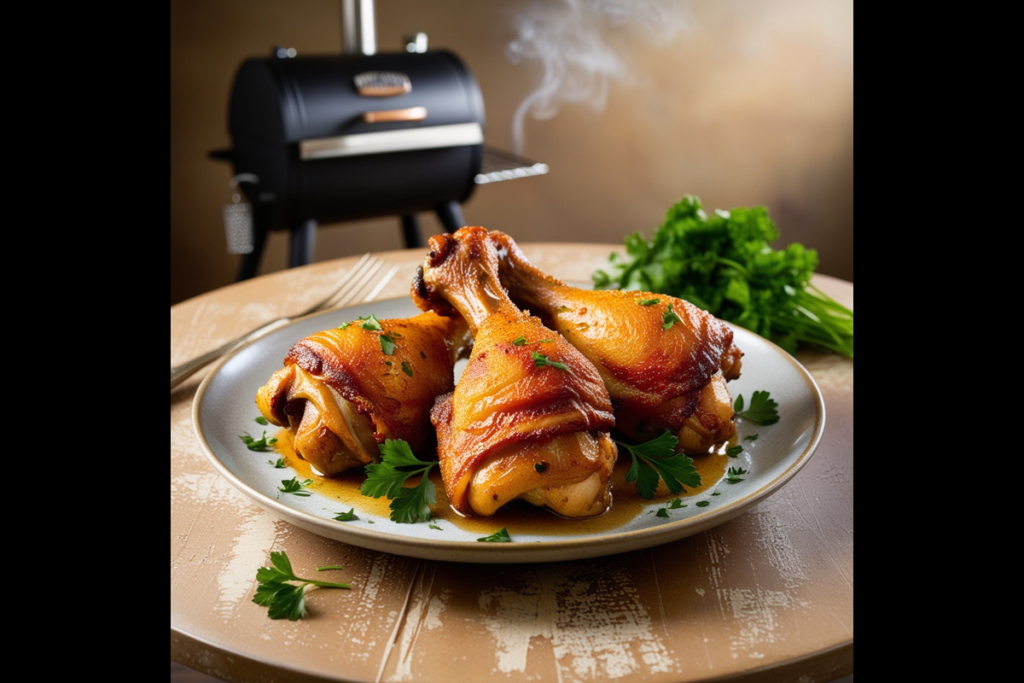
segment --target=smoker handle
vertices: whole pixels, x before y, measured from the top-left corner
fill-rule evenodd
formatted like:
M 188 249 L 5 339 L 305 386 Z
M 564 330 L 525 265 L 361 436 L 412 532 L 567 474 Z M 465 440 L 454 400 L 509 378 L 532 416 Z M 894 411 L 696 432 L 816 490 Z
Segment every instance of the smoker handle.
M 424 120 L 427 116 L 427 110 L 423 107 L 413 107 L 405 109 L 365 112 L 362 117 L 364 122 L 371 123 L 405 121 L 419 121 Z

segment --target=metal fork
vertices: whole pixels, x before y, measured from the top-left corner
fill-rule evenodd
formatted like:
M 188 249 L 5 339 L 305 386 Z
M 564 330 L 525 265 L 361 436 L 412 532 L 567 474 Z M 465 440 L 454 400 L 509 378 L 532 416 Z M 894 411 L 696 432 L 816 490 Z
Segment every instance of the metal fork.
M 366 285 L 370 283 L 384 263 L 368 253 L 363 255 L 350 272 L 346 274 L 339 286 L 323 299 L 309 308 L 297 314 L 272 321 L 201 356 L 171 368 L 171 385 L 172 389 L 203 367 L 220 357 L 236 350 L 241 347 L 298 318 L 333 307 L 341 307 L 351 302 Z M 379 279 L 371 291 L 362 299 L 366 302 L 371 301 L 393 277 L 400 267 L 394 265 Z

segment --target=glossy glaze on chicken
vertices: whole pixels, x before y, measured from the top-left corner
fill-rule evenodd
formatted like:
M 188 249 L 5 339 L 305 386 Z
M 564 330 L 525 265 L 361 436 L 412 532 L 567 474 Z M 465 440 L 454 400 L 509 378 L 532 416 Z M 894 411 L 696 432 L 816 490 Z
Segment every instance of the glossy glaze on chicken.
M 509 235 L 492 230 L 487 237 L 498 248 L 500 281 L 516 304 L 537 314 L 548 325 L 563 335 L 597 367 L 614 403 L 617 429 L 634 441 L 647 441 L 667 429 L 678 435 L 682 451 L 692 454 L 705 453 L 713 446 L 727 441 L 734 433 L 732 400 L 724 382 L 739 377 L 742 353 L 733 343 L 733 330 L 712 315 L 683 300 L 661 294 L 635 291 L 597 291 L 571 287 L 532 266 Z
M 438 436 L 438 452 L 444 484 L 453 508 L 464 514 L 490 515 L 516 497 L 568 517 L 587 517 L 603 513 L 612 502 L 607 482 L 618 453 L 608 434 L 614 423 L 610 398 L 598 372 L 591 362 L 564 338 L 512 304 L 498 280 L 497 251 L 482 227 L 465 227 L 451 235 L 441 235 L 430 238 L 431 251 L 413 286 L 413 299 L 421 309 L 460 314 L 467 322 L 474 337 L 473 352 L 454 392 L 438 399 L 431 416 Z
M 359 319 L 341 328 L 322 331 L 304 338 L 290 349 L 280 370 L 258 391 L 256 403 L 263 416 L 275 425 L 293 429 L 295 451 L 323 475 L 333 475 L 380 459 L 378 445 L 386 439 L 403 439 L 422 457 L 433 458 L 434 438 L 428 415 L 437 396 L 450 392 L 454 386 L 453 365 L 469 345 L 468 329 L 461 317 L 445 317 L 428 312 L 408 319 L 381 319 L 381 331 L 364 329 Z M 380 338 L 385 333 L 395 342 L 392 354 L 384 353 Z

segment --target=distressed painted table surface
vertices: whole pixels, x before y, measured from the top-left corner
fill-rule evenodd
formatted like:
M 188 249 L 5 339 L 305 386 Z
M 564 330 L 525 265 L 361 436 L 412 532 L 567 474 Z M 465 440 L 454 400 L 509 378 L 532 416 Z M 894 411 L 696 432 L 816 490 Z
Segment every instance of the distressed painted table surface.
M 318 537 L 271 516 L 232 487 L 206 460 L 191 427 L 191 404 L 205 369 L 171 393 L 171 659 L 228 681 L 313 680 L 378 681 L 497 680 L 543 682 L 594 681 L 693 681 L 735 677 L 756 681 L 830 681 L 853 671 L 853 363 L 832 354 L 802 352 L 798 357 L 816 379 L 825 397 L 827 416 L 825 432 L 815 456 L 785 487 L 746 513 L 709 531 L 652 549 L 583 561 L 499 566 L 427 561 L 375 552 Z M 171 364 L 178 364 L 278 315 L 294 313 L 326 293 L 356 258 L 347 258 L 280 272 L 221 289 L 171 307 Z M 319 590 L 308 597 L 309 616 L 297 622 L 268 619 L 266 609 L 253 603 L 256 570 L 277 550 L 286 550 L 299 576 L 315 574 L 317 565 L 344 565 L 327 580 L 349 581 L 352 590 Z M 564 280 L 585 281 L 616 247 L 609 245 L 523 244 L 524 253 L 540 268 Z M 404 296 L 425 249 L 379 254 L 402 268 L 378 298 Z M 853 284 L 818 275 L 814 284 L 846 305 L 853 306 Z

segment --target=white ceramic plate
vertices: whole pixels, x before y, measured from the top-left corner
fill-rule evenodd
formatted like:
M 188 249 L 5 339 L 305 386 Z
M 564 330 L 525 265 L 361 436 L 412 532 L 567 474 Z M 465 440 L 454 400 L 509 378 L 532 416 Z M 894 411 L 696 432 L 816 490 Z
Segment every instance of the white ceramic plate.
M 290 346 L 305 336 L 373 313 L 379 318 L 407 317 L 420 313 L 410 299 L 402 297 L 309 316 L 273 332 L 220 362 L 201 384 L 193 405 L 193 425 L 200 443 L 215 468 L 244 494 L 277 517 L 321 536 L 374 550 L 427 559 L 485 563 L 541 562 L 597 557 L 659 545 L 698 533 L 735 517 L 778 490 L 804 466 L 818 445 L 825 423 L 824 401 L 815 381 L 795 359 L 773 343 L 734 325 L 737 344 L 744 352 L 742 377 L 727 384 L 733 397 L 742 394 L 748 405 L 753 391 L 767 389 L 778 404 L 779 423 L 762 427 L 738 421 L 739 438 L 757 433 L 755 442 L 740 441 L 746 450 L 730 464 L 749 470 L 740 484 L 722 485 L 684 500 L 688 507 L 672 510 L 668 519 L 651 514 L 667 502 L 651 503 L 645 511 L 619 527 L 596 532 L 580 532 L 571 520 L 565 520 L 565 534 L 514 534 L 512 543 L 482 543 L 475 540 L 482 535 L 440 521 L 441 531 L 426 524 L 399 524 L 356 505 L 357 520 L 342 523 L 331 518 L 345 508 L 315 492 L 306 498 L 279 494 L 278 486 L 296 473 L 268 465 L 269 454 L 249 451 L 238 436 L 244 431 L 259 436 L 262 428 L 253 421 L 259 414 L 254 402 L 257 390 L 279 369 Z M 277 429 L 270 424 L 268 435 Z

